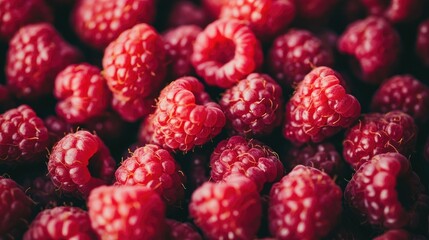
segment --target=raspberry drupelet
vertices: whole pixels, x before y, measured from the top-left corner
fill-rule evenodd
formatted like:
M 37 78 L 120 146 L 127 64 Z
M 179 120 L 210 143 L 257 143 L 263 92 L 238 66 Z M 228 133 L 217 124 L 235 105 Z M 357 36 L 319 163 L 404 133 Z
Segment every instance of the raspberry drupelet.
M 415 51 L 417 55 L 420 59 L 422 63 L 425 67 L 429 67 L 429 19 L 426 19 L 419 24 L 418 29 L 416 42 L 415 47 Z
M 195 230 L 193 226 L 188 223 L 179 222 L 174 220 L 168 219 L 167 221 L 166 219 L 167 226 L 169 233 L 169 238 L 167 239 L 174 240 L 202 240 L 202 238 L 200 234 Z
M 421 9 L 423 5 L 421 0 L 387 0 L 389 1 L 381 0 L 362 0 L 363 5 L 365 6 L 367 10 L 371 15 L 382 16 L 394 23 L 405 22 L 413 20 L 419 17 L 422 12 Z

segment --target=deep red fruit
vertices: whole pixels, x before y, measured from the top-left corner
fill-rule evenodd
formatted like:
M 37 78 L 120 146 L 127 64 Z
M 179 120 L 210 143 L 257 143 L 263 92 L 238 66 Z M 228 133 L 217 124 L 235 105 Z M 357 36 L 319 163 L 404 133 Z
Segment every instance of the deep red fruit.
M 95 239 L 96 235 L 93 229 L 92 230 L 88 213 L 81 209 L 76 207 L 57 207 L 40 212 L 32 222 L 24 236 L 23 240 L 45 240 L 68 239 Z
M 383 0 L 362 0 L 362 2 L 367 9 L 370 14 L 378 16 L 382 16 L 395 23 L 413 20 L 419 17 L 422 12 L 422 0 L 387 0 L 389 1 Z
M 319 142 L 335 134 L 344 128 L 348 127 L 359 117 L 361 108 L 359 102 L 354 96 L 347 94 L 341 76 L 333 70 L 327 67 L 317 67 L 307 74 L 304 79 L 297 87 L 294 94 L 286 106 L 283 134 L 286 138 L 296 145 L 300 145 L 307 142 Z
M 121 118 L 121 117 L 116 114 L 112 112 L 105 112 L 100 116 L 96 117 L 89 120 L 82 126 L 89 131 L 94 133 L 104 141 L 107 145 L 112 144 L 117 144 L 125 134 L 125 128 L 126 130 L 125 122 Z
M 306 20 L 316 21 L 312 23 L 316 25 L 317 19 L 318 20 L 323 19 L 328 17 L 332 11 L 339 1 L 340 0 L 298 0 L 300 1 L 296 1 L 297 15 L 300 18 Z
M 428 213 L 429 207 L 429 197 L 423 194 L 424 188 L 420 181 L 419 177 L 411 170 L 410 161 L 402 155 L 398 153 L 385 153 L 376 155 L 362 165 L 352 177 L 345 190 L 345 200 L 356 213 L 361 217 L 363 221 L 380 228 L 391 229 L 406 227 L 415 227 Z
M 418 29 L 416 42 L 415 47 L 415 51 L 424 66 L 429 67 L 429 19 L 427 19 L 419 24 Z
M 356 170 L 365 162 L 369 160 L 374 156 L 378 154 L 390 152 L 397 152 L 403 154 L 404 156 L 408 156 L 413 152 L 417 135 L 417 128 L 413 119 L 409 115 L 399 111 L 393 111 L 385 114 L 373 113 L 363 115 L 356 124 L 347 131 L 343 143 L 343 158 Z
M 128 122 L 134 122 L 146 116 L 154 111 L 155 99 L 153 96 L 132 98 L 128 100 L 124 100 L 120 97 L 114 95 L 112 99 L 112 104 L 111 102 L 112 107 L 119 115 L 122 119 Z
M 268 61 L 269 69 L 273 77 L 282 85 L 295 87 L 300 82 L 304 79 L 305 75 L 309 73 L 313 69 L 318 66 L 329 66 L 333 65 L 333 57 L 329 48 L 317 37 L 307 30 L 291 29 L 286 33 L 276 38 L 273 43 L 269 51 Z
M 394 230 L 389 230 L 382 234 L 374 238 L 373 240 L 406 240 L 413 239 L 410 233 L 405 230 L 401 229 L 392 229 Z
M 107 47 L 107 45 L 115 39 L 124 31 L 139 23 L 152 23 L 155 15 L 155 0 L 123 0 L 119 1 L 103 0 L 96 1 L 90 0 L 77 0 L 72 13 L 72 25 L 79 38 L 86 44 L 96 49 L 101 50 Z
M 234 85 L 234 84 L 259 68 L 262 63 L 263 55 L 260 44 L 251 30 L 245 23 L 238 20 L 218 20 L 208 25 L 203 32 L 198 35 L 194 45 L 192 57 L 192 63 L 198 75 L 204 79 L 207 84 L 223 88 L 228 88 Z
M 168 22 L 167 24 L 169 28 L 174 28 L 185 25 L 195 25 L 200 27 L 204 27 L 211 21 L 202 7 L 196 6 L 193 2 L 184 0 L 185 1 L 177 1 L 173 6 L 171 11 L 169 15 Z
M 214 150 L 210 157 L 211 175 L 211 180 L 216 182 L 223 181 L 230 175 L 242 175 L 247 177 L 253 181 L 257 185 L 258 191 L 261 191 L 265 183 L 274 182 L 280 179 L 284 173 L 284 169 L 278 155 L 268 146 L 254 139 L 248 140 L 240 136 L 233 136 L 231 138 L 221 141 Z
M 209 150 L 196 151 L 190 152 L 186 155 L 184 157 L 183 167 L 185 174 L 187 178 L 187 190 L 192 192 L 204 183 L 210 180 L 210 154 L 212 150 L 209 147 Z
M 327 235 L 336 225 L 341 214 L 342 209 L 341 205 L 342 191 L 328 175 L 315 168 L 300 165 L 295 168 L 279 182 L 273 186 L 270 193 L 269 216 L 270 231 L 276 239 L 319 239 Z
M 400 49 L 400 39 L 398 34 L 388 21 L 379 17 L 369 17 L 363 20 L 359 20 L 349 25 L 338 41 L 338 48 L 340 52 L 353 56 L 357 63 L 351 67 L 355 67 L 356 73 L 363 81 L 373 84 L 380 84 L 393 70 L 398 60 Z
M 191 225 L 187 223 L 184 223 L 173 220 L 167 219 L 166 221 L 168 229 L 169 234 L 168 239 L 173 240 L 202 240 L 202 238 L 198 232 Z
M 51 149 L 52 146 L 67 134 L 73 132 L 75 128 L 72 124 L 67 123 L 67 121 L 55 115 L 50 115 L 44 119 L 44 123 L 47 129 L 49 137 L 49 145 L 48 149 Z
M 148 188 L 141 186 L 103 186 L 95 189 L 91 192 L 87 204 L 92 227 L 102 239 L 140 239 L 144 240 L 155 239 L 164 239 L 160 236 L 164 234 L 165 222 L 165 206 L 158 194 Z
M 193 192 L 189 208 L 190 216 L 194 219 L 194 223 L 203 231 L 205 236 L 210 239 L 253 239 L 259 227 L 261 219 L 261 200 L 254 183 L 245 177 L 239 176 L 231 176 L 226 182 L 218 183 L 207 182 Z
M 25 162 L 35 160 L 40 156 L 47 153 L 46 149 L 49 143 L 48 131 L 44 123 L 28 105 L 22 105 L 17 108 L 12 109 L 0 115 L 0 163 L 10 163 Z
M 154 115 L 152 114 L 143 119 L 140 125 L 138 136 L 138 143 L 140 143 L 142 145 L 148 144 L 152 142 L 152 137 L 155 131 L 154 126 Z
M 87 197 L 92 189 L 101 185 L 109 184 L 112 180 L 116 164 L 110 154 L 109 150 L 97 136 L 82 130 L 75 133 L 68 134 L 64 137 L 55 145 L 51 151 L 48 164 L 48 170 L 52 181 L 59 190 L 65 193 L 70 193 L 85 198 Z
M 202 0 L 202 5 L 205 10 L 209 16 L 213 19 L 217 19 L 219 16 L 221 12 L 221 9 L 224 3 L 228 1 L 226 0 Z
M 46 207 L 55 206 L 60 203 L 60 195 L 55 186 L 52 182 L 50 178 L 44 173 L 41 175 L 34 177 L 29 176 L 28 178 L 24 180 L 22 185 L 25 190 L 26 188 L 26 193 L 37 205 L 41 209 L 45 209 Z
M 7 55 L 6 72 L 7 84 L 16 96 L 22 98 L 35 98 L 52 93 L 54 85 L 55 78 L 58 73 L 67 66 L 80 60 L 81 56 L 79 51 L 64 41 L 54 27 L 47 23 L 42 23 L 25 26 L 21 28 L 10 41 Z

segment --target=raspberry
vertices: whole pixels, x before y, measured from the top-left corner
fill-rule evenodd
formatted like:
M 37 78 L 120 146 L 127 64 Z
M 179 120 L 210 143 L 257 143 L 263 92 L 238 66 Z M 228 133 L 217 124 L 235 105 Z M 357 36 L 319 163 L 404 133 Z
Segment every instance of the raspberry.
M 163 34 L 163 38 L 165 42 L 165 47 L 169 64 L 169 74 L 172 79 L 188 75 L 193 75 L 194 71 L 191 61 L 191 57 L 193 50 L 193 45 L 197 36 L 202 30 L 201 28 L 195 25 L 184 25 L 170 30 Z
M 385 113 L 390 111 L 397 110 L 403 111 L 413 117 L 417 121 L 415 122 L 423 123 L 429 120 L 429 88 L 421 82 L 410 75 L 397 75 L 383 82 L 376 92 L 373 96 L 371 106 L 372 111 Z
M 411 170 L 410 161 L 398 153 L 387 153 L 376 155 L 366 162 L 361 165 L 348 184 L 345 190 L 345 200 L 356 213 L 366 222 L 377 227 L 391 229 L 406 227 L 414 227 L 419 222 L 421 213 L 423 218 L 425 213 L 427 218 L 429 197 L 423 194 L 424 188 L 416 174 Z
M 273 236 L 277 239 L 319 239 L 325 236 L 336 226 L 342 211 L 341 205 L 342 191 L 328 175 L 315 168 L 299 165 L 272 187 L 270 194 L 269 213 L 269 218 L 270 230 Z
M 347 131 L 343 143 L 343 155 L 345 160 L 356 170 L 365 162 L 369 160 L 374 156 L 378 154 L 390 152 L 397 152 L 407 156 L 413 152 L 416 140 L 417 128 L 413 120 L 409 115 L 399 111 L 393 111 L 385 114 L 373 113 L 363 115 L 356 124 Z
M 43 122 L 29 106 L 25 105 L 22 105 L 17 108 L 12 109 L 0 115 L 0 163 L 7 163 L 26 162 L 34 160 L 45 153 L 47 147 L 49 142 L 48 131 Z
M 296 2 L 297 14 L 299 18 L 307 20 L 315 20 L 322 19 L 328 17 L 331 12 L 340 0 L 300 0 Z
M 107 144 L 112 143 L 117 144 L 117 142 L 122 136 L 124 132 L 125 128 L 125 124 L 123 120 L 116 114 L 111 112 L 105 112 L 100 116 L 89 120 L 82 126 L 90 132 L 94 132 L 99 137 Z
M 226 122 L 224 114 L 219 105 L 211 101 L 210 97 L 204 90 L 203 84 L 193 77 L 184 77 L 174 81 L 162 90 L 158 99 L 157 108 L 153 117 L 153 126 L 154 132 L 152 138 L 153 143 L 160 145 L 167 149 L 176 150 L 187 151 L 191 150 L 194 146 L 202 145 L 220 133 Z
M 424 66 L 429 67 L 429 19 L 427 19 L 419 24 L 418 29 L 417 37 L 415 47 L 416 54 L 417 54 L 421 61 Z
M 217 19 L 220 15 L 222 7 L 227 1 L 228 0 L 202 0 L 202 3 L 203 7 L 209 16 L 214 19 Z
M 35 98 L 52 93 L 54 85 L 55 78 L 58 73 L 67 66 L 80 60 L 81 56 L 79 51 L 64 41 L 56 30 L 50 24 L 44 23 L 28 25 L 20 29 L 10 41 L 9 48 L 7 55 L 6 71 L 7 83 L 13 92 L 20 98 Z
M 352 66 L 358 68 L 357 73 L 362 80 L 368 83 L 375 84 L 381 83 L 392 71 L 398 60 L 400 48 L 400 39 L 398 34 L 394 28 L 385 19 L 377 17 L 369 17 L 363 20 L 359 20 L 349 25 L 345 31 L 340 37 L 338 44 L 339 51 L 345 54 L 352 55 L 358 63 L 358 66 Z
M 24 236 L 23 240 L 34 240 L 75 239 L 95 239 L 96 235 L 94 231 L 91 227 L 88 213 L 81 209 L 76 207 L 56 207 L 54 208 L 45 210 L 39 213 L 32 222 Z
M 148 144 L 135 150 L 130 157 L 124 160 L 116 171 L 115 175 L 116 179 L 115 185 L 141 185 L 150 188 L 159 193 L 167 204 L 172 205 L 180 203 L 184 198 L 184 186 L 186 179 L 180 167 L 171 154 L 167 151 L 156 145 Z
M 32 178 L 25 179 L 22 185 L 25 190 L 26 188 L 26 194 L 30 196 L 33 201 L 37 204 L 40 209 L 45 209 L 47 206 L 56 205 L 60 202 L 60 198 L 56 188 L 49 177 L 49 176 L 43 175 Z
M 190 224 L 186 223 L 176 222 L 178 221 L 168 219 L 167 221 L 166 219 L 167 226 L 169 229 L 169 238 L 167 239 L 174 240 L 202 240 L 202 238 L 200 235 Z
M 124 31 L 139 23 L 150 23 L 153 21 L 155 13 L 155 0 L 125 0 L 117 1 L 103 0 L 99 1 L 87 0 L 79 0 L 75 6 L 72 13 L 72 25 L 79 38 L 86 44 L 96 49 L 101 50 L 107 47 L 107 45 L 115 39 Z
M 399 229 L 393 229 L 395 230 L 391 230 L 387 231 L 381 235 L 378 236 L 373 239 L 374 240 L 395 240 L 410 239 L 414 239 L 411 235 L 410 233 L 405 230 Z
M 53 148 L 49 157 L 48 168 L 49 174 L 55 186 L 65 193 L 69 193 L 86 198 L 91 190 L 96 187 L 101 185 L 110 183 L 114 173 L 116 163 L 110 155 L 109 151 L 102 141 L 97 136 L 82 130 L 75 133 L 68 134 L 59 141 Z
M 259 191 L 261 191 L 265 183 L 273 182 L 278 180 L 284 175 L 284 168 L 276 152 L 266 145 L 254 139 L 247 140 L 240 136 L 233 136 L 231 138 L 221 141 L 214 150 L 210 157 L 211 175 L 211 179 L 216 182 L 223 181 L 230 175 L 237 175 L 237 174 L 245 176 L 252 180 L 256 184 Z
M 268 63 L 270 71 L 277 81 L 285 86 L 295 86 L 304 79 L 305 75 L 309 73 L 314 67 L 321 66 L 333 66 L 333 56 L 329 48 L 326 47 L 321 40 L 308 31 L 296 29 L 290 29 L 287 33 L 280 36 L 275 39 L 272 46 L 269 51 Z
M 291 0 L 228 0 L 230 1 L 225 1 L 221 9 L 220 19 L 235 19 L 242 20 L 248 23 L 253 32 L 261 39 L 268 40 L 285 30 L 287 26 L 291 23 L 295 16 L 295 2 Z
M 110 92 L 104 79 L 101 75 L 100 71 L 97 67 L 87 64 L 79 64 L 77 65 L 71 65 L 66 68 L 57 75 L 55 82 L 54 94 L 59 101 L 56 107 L 56 111 L 58 115 L 66 120 L 70 123 L 82 123 L 93 117 L 99 116 L 106 110 L 110 103 Z
M 260 44 L 251 30 L 245 23 L 238 20 L 219 20 L 212 23 L 205 28 L 203 32 L 198 35 L 194 45 L 193 53 L 191 59 L 193 65 L 198 75 L 204 79 L 207 84 L 223 88 L 228 88 L 232 86 L 238 81 L 258 69 L 262 63 L 263 55 Z
M 378 16 L 383 16 L 394 23 L 414 20 L 416 18 L 421 14 L 422 0 L 391 0 L 387 1 L 383 0 L 362 0 L 362 2 L 367 9 L 370 14 Z
M 281 124 L 283 112 L 283 103 L 282 88 L 270 77 L 264 74 L 252 73 L 244 79 L 239 81 L 236 85 L 231 88 L 226 90 L 219 103 L 221 106 L 228 120 L 227 124 L 235 133 L 247 136 L 262 135 L 269 135 L 273 130 L 275 128 Z
M 193 192 L 189 208 L 190 216 L 194 219 L 194 223 L 202 230 L 207 238 L 212 239 L 253 239 L 259 227 L 261 218 L 261 200 L 254 183 L 245 177 L 232 175 L 226 182 L 218 183 L 207 182 Z
M 357 99 L 351 95 L 347 94 L 341 76 L 333 70 L 327 67 L 317 67 L 307 74 L 302 82 L 299 83 L 294 94 L 287 104 L 286 107 L 283 135 L 294 144 L 299 145 L 310 141 L 319 142 L 337 133 L 343 128 L 347 128 L 359 117 L 361 108 Z
M 102 186 L 92 190 L 87 204 L 92 227 L 102 239 L 140 239 L 144 240 L 149 239 L 163 239 L 159 236 L 163 234 L 165 222 L 165 207 L 159 195 L 150 189 L 142 186 Z
M 174 4 L 169 16 L 167 25 L 171 28 L 176 28 L 180 26 L 187 25 L 195 25 L 201 27 L 205 27 L 209 22 L 209 18 L 204 10 L 190 1 L 179 1 Z
M 154 126 L 154 115 L 152 114 L 143 119 L 143 120 L 140 125 L 139 133 L 138 138 L 138 142 L 142 144 L 142 145 L 150 143 L 152 141 L 152 137 L 155 131 Z
M 63 119 L 54 115 L 50 115 L 43 120 L 48 132 L 49 138 L 49 149 L 57 142 L 67 134 L 72 132 L 74 127 L 74 126 L 68 123 Z
M 141 118 L 142 118 L 153 112 L 154 101 L 154 97 L 132 98 L 125 101 L 120 98 L 113 96 L 112 103 L 112 107 L 120 116 L 124 120 L 128 122 L 134 122 Z

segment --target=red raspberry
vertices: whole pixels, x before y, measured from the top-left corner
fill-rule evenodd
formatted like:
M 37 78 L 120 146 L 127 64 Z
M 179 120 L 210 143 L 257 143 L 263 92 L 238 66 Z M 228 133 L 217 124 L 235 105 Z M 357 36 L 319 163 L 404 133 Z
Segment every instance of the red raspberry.
M 357 60 L 359 66 L 352 66 L 358 68 L 357 73 L 363 81 L 374 84 L 379 84 L 391 73 L 398 60 L 400 48 L 400 39 L 398 34 L 394 28 L 385 19 L 377 17 L 369 17 L 363 20 L 359 20 L 349 25 L 338 41 L 338 49 L 343 53 L 351 55 Z
M 49 136 L 49 149 L 57 142 L 67 134 L 73 132 L 74 128 L 75 127 L 71 124 L 67 123 L 65 120 L 54 115 L 50 115 L 44 119 L 44 123 L 47 129 Z
M 268 63 L 270 71 L 277 81 L 283 85 L 288 86 L 292 85 L 294 88 L 314 67 L 321 66 L 329 66 L 333 65 L 333 56 L 329 48 L 327 48 L 321 40 L 308 31 L 296 29 L 290 29 L 287 33 L 276 38 L 269 52 Z
M 341 214 L 342 209 L 341 205 L 342 191 L 328 175 L 315 168 L 300 165 L 295 168 L 279 182 L 273 186 L 270 193 L 269 216 L 270 232 L 278 239 L 319 239 L 327 235 L 336 225 Z
M 222 7 L 227 1 L 228 0 L 202 0 L 202 3 L 203 7 L 211 18 L 216 19 L 220 16 L 221 11 Z
M 221 141 L 214 150 L 210 157 L 211 175 L 211 179 L 216 182 L 223 181 L 230 175 L 242 175 L 247 177 L 253 181 L 257 185 L 258 191 L 261 191 L 265 183 L 278 181 L 284 175 L 284 169 L 278 155 L 268 146 L 254 139 L 247 140 L 240 136 L 233 136 L 231 138 Z
M 410 233 L 405 230 L 401 229 L 395 229 L 387 231 L 384 233 L 374 238 L 373 240 L 407 240 L 411 239 L 416 240 L 418 240 L 413 238 Z
M 184 0 L 185 1 L 179 1 L 173 5 L 172 9 L 169 15 L 168 22 L 167 24 L 169 28 L 174 28 L 185 25 L 195 25 L 200 27 L 204 27 L 210 22 L 209 18 L 203 8 L 196 6 L 193 2 Z
M 170 205 L 179 204 L 184 198 L 184 186 L 186 179 L 180 167 L 171 154 L 157 145 L 149 144 L 135 150 L 130 157 L 124 160 L 116 171 L 115 173 L 116 179 L 115 185 L 141 185 L 150 188 L 159 193 L 165 202 Z
M 143 145 L 152 142 L 152 137 L 155 131 L 154 126 L 154 115 L 152 114 L 143 119 L 143 120 L 140 125 L 138 138 L 138 142 Z
M 275 128 L 281 124 L 283 112 L 283 103 L 282 88 L 270 77 L 264 74 L 252 73 L 244 79 L 239 81 L 236 85 L 226 91 L 219 102 L 228 120 L 228 125 L 235 133 L 247 136 L 262 135 L 269 135 L 273 130 Z
M 120 116 L 124 120 L 128 122 L 134 122 L 141 118 L 142 118 L 154 111 L 155 100 L 154 97 L 132 98 L 128 100 L 123 100 L 119 97 L 113 96 L 112 101 L 112 107 Z
M 228 0 L 230 1 L 225 1 L 221 9 L 220 19 L 235 19 L 242 20 L 248 23 L 253 32 L 261 39 L 268 40 L 285 30 L 287 26 L 291 23 L 295 16 L 295 1 L 291 0 Z
M 0 115 L 0 162 L 7 163 L 26 162 L 31 161 L 46 153 L 46 149 L 48 145 L 49 141 L 48 131 L 43 122 L 29 106 L 25 105 L 22 105 L 17 108 L 12 109 Z
M 49 174 L 55 186 L 65 193 L 75 194 L 86 198 L 92 189 L 101 185 L 110 183 L 113 177 L 116 163 L 110 155 L 109 151 L 102 141 L 97 136 L 82 130 L 75 133 L 70 133 L 60 140 L 53 148 L 50 154 L 48 165 Z
M 189 224 L 188 223 L 184 223 L 173 220 L 168 219 L 167 221 L 166 219 L 167 226 L 169 229 L 169 238 L 167 239 L 174 240 L 202 240 L 202 238 L 198 232 Z
M 418 123 L 423 123 L 429 120 L 429 88 L 421 82 L 410 75 L 397 75 L 383 82 L 376 92 L 373 96 L 371 106 L 372 111 L 385 113 L 390 111 L 397 110 L 403 111 L 413 117 Z
M 302 82 L 299 83 L 294 94 L 287 104 L 286 107 L 283 135 L 294 144 L 299 145 L 310 141 L 319 142 L 337 133 L 343 128 L 347 128 L 359 117 L 361 108 L 357 99 L 351 95 L 346 93 L 343 80 L 340 75 L 333 70 L 327 67 L 317 67 L 307 74 Z
M 408 21 L 413 20 L 420 16 L 421 12 L 422 4 L 422 0 L 387 0 L 389 1 L 383 0 L 362 0 L 362 2 L 367 9 L 370 14 L 378 16 L 383 16 L 394 23 Z
M 194 219 L 194 223 L 202 230 L 207 238 L 212 239 L 253 239 L 258 231 L 261 219 L 261 200 L 254 183 L 245 177 L 232 175 L 226 182 L 218 183 L 207 182 L 193 192 L 189 208 L 190 216 Z
M 329 16 L 329 15 L 332 11 L 339 1 L 340 0 L 300 0 L 296 2 L 297 14 L 299 18 L 307 20 L 312 20 L 323 19 Z
M 165 217 L 165 206 L 158 194 L 148 188 L 141 186 L 104 186 L 94 189 L 91 193 L 87 204 L 92 226 L 102 239 L 139 239 L 143 240 L 156 239 L 164 239 L 159 236 L 164 233 Z
M 362 165 L 352 177 L 345 190 L 345 200 L 355 212 L 361 216 L 362 220 L 377 227 L 391 229 L 406 227 L 415 227 L 419 222 L 420 213 L 424 217 L 428 212 L 429 197 L 423 194 L 424 188 L 416 174 L 411 170 L 410 161 L 398 153 L 385 153 L 376 155 Z
M 61 199 L 58 193 L 57 189 L 49 177 L 44 172 L 43 175 L 38 176 L 34 177 L 30 177 L 24 180 L 22 185 L 25 190 L 26 188 L 26 194 L 31 197 L 31 198 L 37 205 L 41 209 L 45 209 L 46 207 L 58 205 Z
M 60 206 L 62 207 L 57 207 L 40 212 L 32 222 L 24 236 L 23 240 L 35 240 L 76 239 L 96 239 L 96 235 L 94 231 L 91 227 L 91 224 L 88 213 L 80 208 L 74 207 Z
M 207 84 L 223 88 L 228 88 L 232 86 L 238 81 L 258 69 L 262 63 L 263 55 L 260 44 L 251 30 L 245 23 L 238 20 L 219 20 L 212 23 L 205 28 L 203 32 L 198 35 L 194 44 L 194 48 L 192 56 L 192 63 L 198 75 L 205 80 Z
M 53 92 L 55 78 L 58 73 L 67 66 L 80 60 L 81 56 L 79 51 L 64 41 L 56 30 L 50 24 L 44 23 L 24 26 L 17 32 L 10 42 L 7 56 L 6 71 L 7 83 L 15 94 L 21 98 L 36 98 Z
M 409 115 L 399 111 L 393 111 L 385 114 L 373 113 L 363 115 L 356 124 L 347 131 L 343 143 L 343 155 L 345 160 L 356 170 L 365 162 L 369 160 L 374 156 L 378 154 L 390 152 L 397 152 L 403 154 L 404 156 L 408 156 L 413 152 L 416 140 L 417 128 L 413 119 Z
M 429 67 L 429 19 L 427 19 L 419 24 L 415 48 L 416 53 L 420 59 L 423 64 L 427 67 Z
M 174 81 L 162 90 L 158 99 L 157 108 L 153 117 L 153 126 L 154 132 L 152 138 L 153 143 L 160 145 L 167 149 L 176 150 L 187 151 L 191 150 L 194 146 L 202 145 L 220 133 L 226 122 L 224 114 L 219 105 L 211 101 L 210 97 L 204 90 L 203 84 L 193 77 L 184 77 Z
M 119 1 L 103 0 L 98 1 L 88 0 L 78 0 L 74 8 L 72 14 L 72 25 L 79 38 L 86 44 L 96 49 L 101 50 L 107 47 L 107 45 L 115 39 L 124 31 L 139 23 L 150 23 L 153 21 L 155 13 L 155 0 L 123 0 Z
M 81 123 L 85 122 L 89 119 L 100 115 L 105 111 L 110 104 L 110 93 L 105 80 L 101 75 L 100 71 L 97 67 L 87 64 L 79 64 L 77 65 L 71 65 L 66 68 L 57 75 L 55 82 L 54 94 L 59 101 L 56 106 L 56 111 L 59 116 L 71 123 Z

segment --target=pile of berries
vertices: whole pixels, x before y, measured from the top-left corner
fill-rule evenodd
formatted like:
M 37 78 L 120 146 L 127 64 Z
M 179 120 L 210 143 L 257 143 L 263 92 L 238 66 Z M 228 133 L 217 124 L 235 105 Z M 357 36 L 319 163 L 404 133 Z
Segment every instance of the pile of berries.
M 429 239 L 429 0 L 0 0 L 0 177 L 0 239 L 119 239 L 123 240 L 160 239 L 283 239 L 287 240 L 346 239 Z

